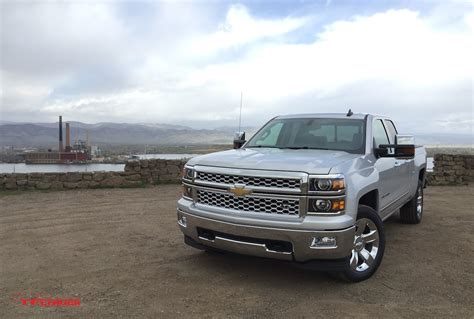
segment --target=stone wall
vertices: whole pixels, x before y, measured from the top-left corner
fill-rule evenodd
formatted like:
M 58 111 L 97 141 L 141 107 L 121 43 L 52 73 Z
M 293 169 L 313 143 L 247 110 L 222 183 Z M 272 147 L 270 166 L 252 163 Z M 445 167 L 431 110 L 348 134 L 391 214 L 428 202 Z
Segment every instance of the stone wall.
M 474 155 L 465 155 L 443 154 L 436 154 L 434 157 L 434 167 L 433 172 L 427 175 L 427 181 L 428 185 L 465 185 L 474 182 Z
M 170 160 L 152 159 L 150 160 L 130 161 L 126 163 L 125 168 L 123 172 L 80 172 L 58 173 L 30 173 L 24 174 L 18 173 L 4 174 L 0 174 L 0 190 L 28 190 L 35 189 L 42 190 L 55 189 L 96 188 L 131 187 L 142 187 L 147 184 L 180 183 L 181 172 L 186 160 Z
M 0 190 L 25 190 L 36 189 L 41 190 L 58 189 L 132 187 L 141 187 L 151 184 L 174 183 L 180 183 L 181 172 L 186 160 L 170 160 L 152 159 L 150 160 L 131 161 L 126 163 L 125 168 L 123 172 L 81 172 L 59 173 L 32 173 L 24 174 L 18 173 L 0 174 Z M 428 185 L 463 185 L 474 181 L 474 155 L 466 155 L 437 154 L 434 158 L 434 171 L 427 174 L 427 181 Z

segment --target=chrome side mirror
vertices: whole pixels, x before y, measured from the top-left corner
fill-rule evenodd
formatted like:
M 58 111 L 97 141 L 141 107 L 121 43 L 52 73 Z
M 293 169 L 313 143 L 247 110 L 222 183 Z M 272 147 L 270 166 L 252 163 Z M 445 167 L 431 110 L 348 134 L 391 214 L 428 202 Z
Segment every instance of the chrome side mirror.
M 413 145 L 415 144 L 414 137 L 413 135 L 406 135 L 398 134 L 396 135 L 395 136 L 395 144 L 398 145 Z
M 245 137 L 245 132 L 236 132 L 234 136 L 233 144 L 233 148 L 236 149 L 240 149 L 245 142 L 246 142 Z

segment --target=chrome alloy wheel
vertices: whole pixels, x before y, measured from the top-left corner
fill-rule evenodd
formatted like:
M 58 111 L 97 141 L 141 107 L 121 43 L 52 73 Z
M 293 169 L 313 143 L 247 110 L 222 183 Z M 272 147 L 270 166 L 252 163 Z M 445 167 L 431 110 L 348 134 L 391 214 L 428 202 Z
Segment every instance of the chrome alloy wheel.
M 379 234 L 376 225 L 371 219 L 366 218 L 362 218 L 356 221 L 356 231 L 354 239 L 352 254 L 350 260 L 350 265 L 351 269 L 358 272 L 362 272 L 370 268 L 374 263 L 377 256 L 379 245 Z
M 423 211 L 423 190 L 422 186 L 420 186 L 418 187 L 417 196 L 418 194 L 417 199 L 416 210 L 417 216 L 420 220 L 421 216 L 421 215 Z

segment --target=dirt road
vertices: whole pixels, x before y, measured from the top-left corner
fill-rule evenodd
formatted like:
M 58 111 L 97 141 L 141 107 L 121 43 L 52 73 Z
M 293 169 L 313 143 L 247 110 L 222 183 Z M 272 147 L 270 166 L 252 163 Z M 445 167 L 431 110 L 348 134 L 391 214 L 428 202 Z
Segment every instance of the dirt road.
M 175 202 L 180 193 L 180 186 L 171 185 L 142 189 L 82 190 L 44 193 L 30 192 L 0 196 L 0 317 L 79 317 L 83 318 L 126 317 L 283 317 L 287 318 L 306 317 L 404 317 L 408 318 L 429 317 L 474 317 L 474 213 L 473 209 L 474 187 L 433 187 L 426 189 L 424 220 L 420 226 L 398 224 L 398 216 L 393 216 L 386 224 L 386 254 L 379 270 L 370 280 L 357 284 L 344 283 L 324 274 L 295 268 L 268 260 L 228 255 L 212 255 L 185 246 L 175 220 Z M 17 296 L 36 295 L 80 299 L 80 307 L 34 307 L 22 305 Z

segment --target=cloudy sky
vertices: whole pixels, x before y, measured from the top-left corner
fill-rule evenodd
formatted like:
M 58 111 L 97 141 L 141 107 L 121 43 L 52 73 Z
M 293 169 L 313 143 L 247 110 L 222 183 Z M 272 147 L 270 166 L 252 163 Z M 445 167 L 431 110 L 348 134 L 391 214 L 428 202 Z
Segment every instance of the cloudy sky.
M 345 112 L 350 107 L 353 111 L 385 114 L 394 118 L 403 132 L 436 132 L 472 134 L 473 122 L 473 31 L 474 25 L 473 2 L 469 0 L 411 1 L 344 1 L 340 0 L 308 1 L 255 1 L 245 2 L 203 1 L 129 1 L 3 1 L 1 5 L 1 80 L 0 85 L 1 121 L 54 121 L 60 113 L 67 119 L 93 123 L 100 122 L 127 122 L 172 123 L 201 127 L 213 127 L 236 124 L 238 120 L 240 95 L 243 90 L 243 123 L 250 126 L 257 125 L 278 114 L 317 112 Z

